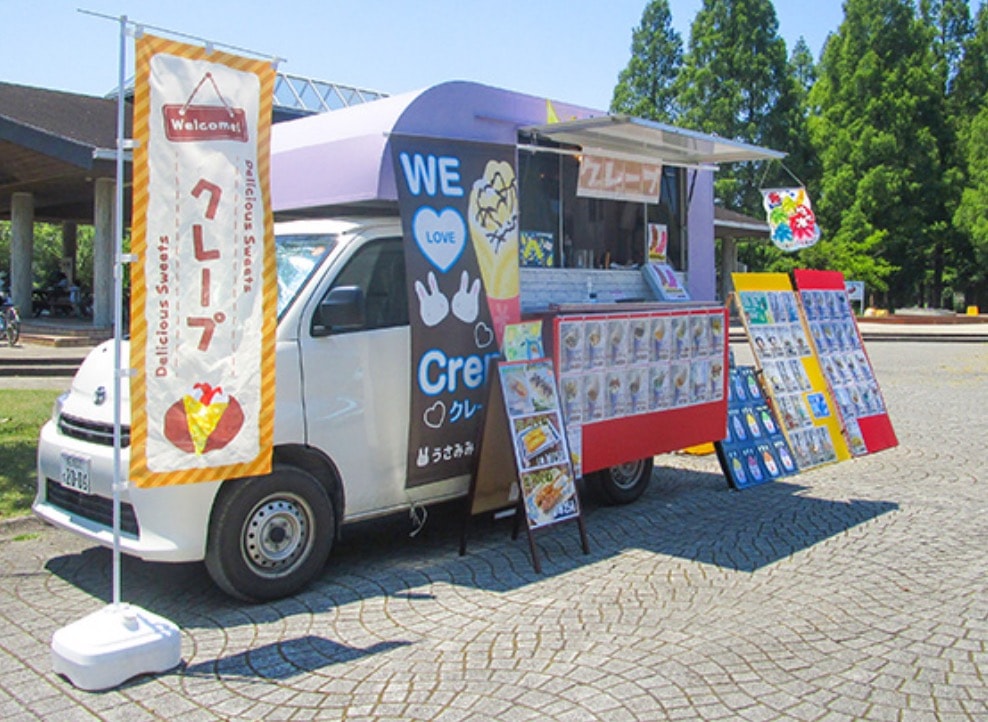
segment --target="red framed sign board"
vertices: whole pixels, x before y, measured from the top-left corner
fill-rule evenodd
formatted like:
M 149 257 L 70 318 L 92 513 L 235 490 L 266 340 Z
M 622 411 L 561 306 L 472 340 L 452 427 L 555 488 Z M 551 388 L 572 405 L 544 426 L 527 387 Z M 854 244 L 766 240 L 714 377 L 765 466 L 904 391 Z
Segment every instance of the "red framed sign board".
M 810 334 L 820 360 L 823 374 L 829 385 L 843 422 L 846 438 L 851 452 L 856 456 L 872 453 L 896 446 L 898 442 L 878 383 L 852 311 L 843 275 L 838 271 L 796 270 L 793 274 Z
M 582 313 L 558 315 L 553 320 L 553 353 L 570 447 L 579 475 L 725 437 L 727 412 L 727 310 L 721 306 L 707 308 L 676 308 L 630 313 Z

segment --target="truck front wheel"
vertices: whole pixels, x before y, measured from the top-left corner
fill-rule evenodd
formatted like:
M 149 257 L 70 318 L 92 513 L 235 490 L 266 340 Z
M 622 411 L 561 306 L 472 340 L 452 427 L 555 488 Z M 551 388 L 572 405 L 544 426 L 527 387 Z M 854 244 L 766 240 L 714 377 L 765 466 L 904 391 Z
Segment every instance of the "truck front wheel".
M 335 518 L 332 502 L 325 488 L 310 474 L 300 469 L 276 464 L 270 475 L 226 482 L 217 497 L 211 517 L 205 563 L 210 575 L 218 586 L 232 596 L 248 601 L 271 600 L 291 595 L 306 585 L 322 570 L 331 550 L 335 533 Z
M 601 494 L 608 503 L 618 505 L 631 503 L 636 500 L 645 492 L 651 480 L 654 462 L 652 457 L 637 460 L 595 472 L 592 476 Z

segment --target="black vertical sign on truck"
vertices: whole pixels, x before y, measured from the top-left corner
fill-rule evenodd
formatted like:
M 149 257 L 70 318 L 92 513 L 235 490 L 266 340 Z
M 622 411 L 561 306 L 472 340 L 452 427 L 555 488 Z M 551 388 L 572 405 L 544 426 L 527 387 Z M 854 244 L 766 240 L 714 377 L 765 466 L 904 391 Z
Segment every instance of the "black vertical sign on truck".
M 513 147 L 455 141 L 393 136 L 391 141 L 405 249 L 411 332 L 411 380 L 410 421 L 406 486 L 412 487 L 470 472 L 474 469 L 480 425 L 486 411 L 487 385 L 499 354 L 498 333 L 506 317 L 517 314 L 517 290 L 513 308 L 506 307 L 494 285 L 505 286 L 504 274 L 517 273 L 517 252 L 496 254 L 511 246 L 491 248 L 490 223 L 496 223 L 503 237 L 511 237 L 517 245 L 517 193 Z

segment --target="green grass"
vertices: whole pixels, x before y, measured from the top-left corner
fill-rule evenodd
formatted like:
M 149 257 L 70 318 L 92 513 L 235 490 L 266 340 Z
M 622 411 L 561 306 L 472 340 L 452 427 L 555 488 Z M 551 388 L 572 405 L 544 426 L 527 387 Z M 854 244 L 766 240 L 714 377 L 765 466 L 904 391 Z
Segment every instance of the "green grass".
M 54 390 L 9 390 L 0 390 L 0 519 L 24 515 L 29 512 L 36 488 L 36 458 L 38 434 L 41 426 L 49 418 L 54 401 L 61 392 Z

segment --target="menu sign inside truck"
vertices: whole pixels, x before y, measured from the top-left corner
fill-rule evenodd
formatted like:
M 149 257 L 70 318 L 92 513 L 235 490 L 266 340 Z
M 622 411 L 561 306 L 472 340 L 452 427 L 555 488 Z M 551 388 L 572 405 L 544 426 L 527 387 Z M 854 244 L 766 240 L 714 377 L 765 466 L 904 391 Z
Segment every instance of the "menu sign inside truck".
M 270 468 L 273 427 L 276 296 L 272 224 L 268 187 L 270 120 L 275 72 L 268 61 L 247 59 L 146 35 L 136 41 L 134 188 L 133 241 L 130 360 L 135 372 L 132 379 L 131 480 L 139 486 L 176 484 L 266 473 Z
M 505 325 L 520 319 L 518 191 L 511 147 L 395 136 L 391 140 L 404 236 L 410 312 L 412 377 L 407 483 L 411 487 L 473 471 L 480 424 L 485 412 L 488 385 Z

